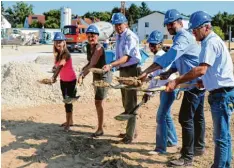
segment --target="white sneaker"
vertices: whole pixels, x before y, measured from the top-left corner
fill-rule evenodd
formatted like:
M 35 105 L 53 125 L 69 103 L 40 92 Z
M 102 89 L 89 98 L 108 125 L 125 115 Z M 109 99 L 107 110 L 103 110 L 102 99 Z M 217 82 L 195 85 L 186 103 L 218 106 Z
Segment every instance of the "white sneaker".
M 148 152 L 148 154 L 153 155 L 159 155 L 161 153 L 159 152 L 155 151 L 152 151 Z

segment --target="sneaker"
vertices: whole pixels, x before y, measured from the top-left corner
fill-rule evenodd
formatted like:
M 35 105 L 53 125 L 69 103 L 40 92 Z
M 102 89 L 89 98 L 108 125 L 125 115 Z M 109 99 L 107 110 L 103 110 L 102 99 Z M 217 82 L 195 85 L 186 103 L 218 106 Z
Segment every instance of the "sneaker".
M 63 98 L 63 102 L 66 104 L 71 104 L 76 101 L 81 97 L 79 96 L 73 97 L 69 97 L 67 96 L 64 100 Z
M 179 159 L 170 161 L 170 165 L 173 166 L 192 166 L 192 160 L 186 160 L 185 158 L 181 157 Z
M 148 154 L 153 155 L 158 155 L 162 153 L 155 151 L 151 151 L 149 152 L 148 153 Z
M 194 156 L 202 156 L 205 152 L 204 148 L 203 150 L 194 150 Z

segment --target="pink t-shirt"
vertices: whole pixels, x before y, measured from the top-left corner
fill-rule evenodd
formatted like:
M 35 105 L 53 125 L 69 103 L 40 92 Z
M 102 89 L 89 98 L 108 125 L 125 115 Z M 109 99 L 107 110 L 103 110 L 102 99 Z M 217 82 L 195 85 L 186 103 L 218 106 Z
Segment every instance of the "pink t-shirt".
M 68 82 L 72 81 L 76 79 L 76 74 L 72 66 L 72 60 L 71 58 L 67 60 L 65 64 L 62 68 L 60 72 L 60 79 L 63 81 Z M 59 60 L 55 65 L 58 66 L 60 62 Z

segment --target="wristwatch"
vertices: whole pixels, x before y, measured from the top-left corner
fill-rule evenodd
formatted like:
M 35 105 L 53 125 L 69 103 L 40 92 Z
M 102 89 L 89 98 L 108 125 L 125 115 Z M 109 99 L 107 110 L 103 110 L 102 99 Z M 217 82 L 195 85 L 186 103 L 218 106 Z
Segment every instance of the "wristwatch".
M 109 67 L 112 68 L 112 66 L 113 65 L 109 64 Z

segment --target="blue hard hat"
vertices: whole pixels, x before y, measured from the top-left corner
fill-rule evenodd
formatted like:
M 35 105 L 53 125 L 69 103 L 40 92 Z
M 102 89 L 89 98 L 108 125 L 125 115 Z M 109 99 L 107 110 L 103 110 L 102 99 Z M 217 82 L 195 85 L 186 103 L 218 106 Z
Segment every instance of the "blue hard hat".
M 163 36 L 163 34 L 159 31 L 156 30 L 152 32 L 147 40 L 148 43 L 157 44 L 162 43 L 164 39 Z
M 66 40 L 66 39 L 65 35 L 61 32 L 56 32 L 54 36 L 54 39 L 52 40 L 57 41 L 61 41 Z
M 198 12 L 194 12 L 191 16 L 189 22 L 189 29 L 193 29 L 197 28 L 205 23 L 211 22 L 211 20 L 212 20 L 210 15 L 203 11 L 196 11 Z
M 171 9 L 167 11 L 165 15 L 164 21 L 164 25 L 166 25 L 180 19 L 183 19 L 182 15 L 175 9 Z
M 126 17 L 121 13 L 114 13 L 112 16 L 112 20 L 111 18 L 112 24 L 116 25 L 114 24 L 120 24 L 128 22 L 127 21 Z
M 99 31 L 97 27 L 98 26 L 93 25 L 89 25 L 89 26 L 86 31 L 86 35 L 88 33 L 98 34 L 99 36 Z

